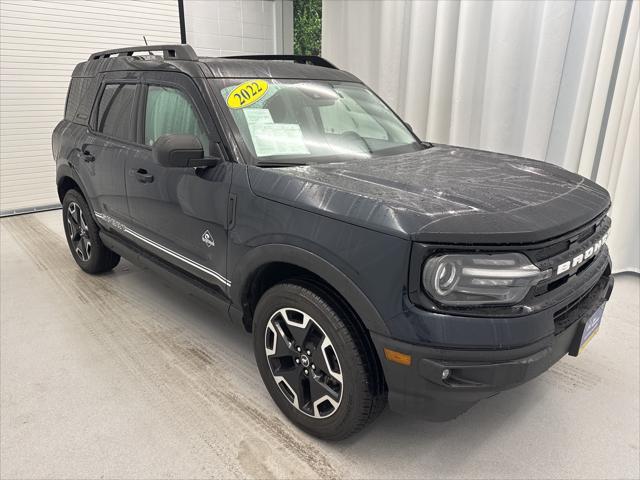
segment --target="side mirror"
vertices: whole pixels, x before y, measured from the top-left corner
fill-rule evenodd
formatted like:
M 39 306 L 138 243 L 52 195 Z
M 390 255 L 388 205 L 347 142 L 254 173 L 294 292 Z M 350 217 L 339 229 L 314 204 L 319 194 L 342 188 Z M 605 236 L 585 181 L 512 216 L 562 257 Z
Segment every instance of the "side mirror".
M 152 154 L 155 161 L 164 167 L 171 168 L 201 167 L 214 166 L 220 163 L 221 158 L 205 157 L 202 145 L 199 139 L 192 135 L 183 135 L 167 134 L 159 137 L 154 144 L 152 148 Z

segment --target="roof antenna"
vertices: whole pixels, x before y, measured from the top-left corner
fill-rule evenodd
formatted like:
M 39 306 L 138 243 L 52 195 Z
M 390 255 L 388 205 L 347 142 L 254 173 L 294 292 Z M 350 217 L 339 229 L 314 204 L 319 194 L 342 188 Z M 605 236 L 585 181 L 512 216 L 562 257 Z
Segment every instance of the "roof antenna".
M 145 35 L 143 35 L 143 38 L 146 46 L 150 46 L 149 45 L 148 43 Z M 148 51 L 150 55 L 154 55 L 152 51 L 150 50 Z

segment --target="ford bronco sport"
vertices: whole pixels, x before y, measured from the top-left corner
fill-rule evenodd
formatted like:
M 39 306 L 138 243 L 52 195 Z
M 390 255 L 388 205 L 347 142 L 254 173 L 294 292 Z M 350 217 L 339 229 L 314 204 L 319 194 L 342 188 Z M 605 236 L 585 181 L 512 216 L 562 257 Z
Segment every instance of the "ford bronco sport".
M 275 403 L 294 424 L 320 438 L 341 439 L 360 429 L 389 403 L 393 410 L 442 421 L 456 417 L 478 401 L 540 375 L 566 354 L 577 356 L 597 330 L 613 285 L 605 240 L 610 225 L 608 192 L 593 182 L 548 163 L 472 149 L 421 142 L 405 123 L 358 79 L 321 58 L 290 55 L 216 58 L 198 57 L 189 45 L 167 45 L 99 51 L 73 70 L 64 117 L 53 133 L 53 149 L 65 231 L 72 256 L 85 272 L 97 274 L 114 268 L 122 255 L 218 306 L 222 316 L 252 332 L 258 369 Z

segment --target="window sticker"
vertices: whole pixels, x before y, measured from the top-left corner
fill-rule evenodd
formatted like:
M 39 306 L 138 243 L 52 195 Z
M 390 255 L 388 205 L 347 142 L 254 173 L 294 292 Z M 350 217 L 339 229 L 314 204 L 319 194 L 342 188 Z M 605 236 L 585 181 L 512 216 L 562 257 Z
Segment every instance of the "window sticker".
M 250 131 L 256 155 L 258 157 L 287 155 L 306 154 L 310 153 L 305 144 L 300 126 L 296 124 L 268 123 L 258 123 L 250 127 Z
M 269 90 L 269 84 L 263 80 L 255 79 L 257 80 L 250 80 L 239 85 L 230 92 L 227 98 L 227 104 L 230 109 L 241 109 L 253 104 L 263 96 Z
M 243 110 L 247 123 L 250 129 L 255 125 L 260 124 L 272 124 L 274 123 L 269 110 L 268 109 L 254 108 Z

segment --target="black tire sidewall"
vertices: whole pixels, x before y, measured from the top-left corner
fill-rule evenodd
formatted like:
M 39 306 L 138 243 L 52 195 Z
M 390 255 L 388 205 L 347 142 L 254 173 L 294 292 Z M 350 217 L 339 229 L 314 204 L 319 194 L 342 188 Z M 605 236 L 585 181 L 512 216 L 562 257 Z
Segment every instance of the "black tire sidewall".
M 264 294 L 257 306 L 254 317 L 254 351 L 259 371 L 270 394 L 277 405 L 290 420 L 304 430 L 318 437 L 328 439 L 339 439 L 349 435 L 355 429 L 362 417 L 362 411 L 368 392 L 362 388 L 362 380 L 367 374 L 363 366 L 364 362 L 347 327 L 336 311 L 319 295 L 304 287 L 294 284 L 279 284 Z M 287 400 L 274 380 L 267 360 L 265 348 L 265 331 L 269 320 L 276 311 L 286 307 L 298 309 L 311 316 L 321 327 L 331 340 L 339 360 L 343 377 L 343 389 L 341 402 L 337 410 L 330 417 L 318 419 L 308 416 L 298 410 Z

